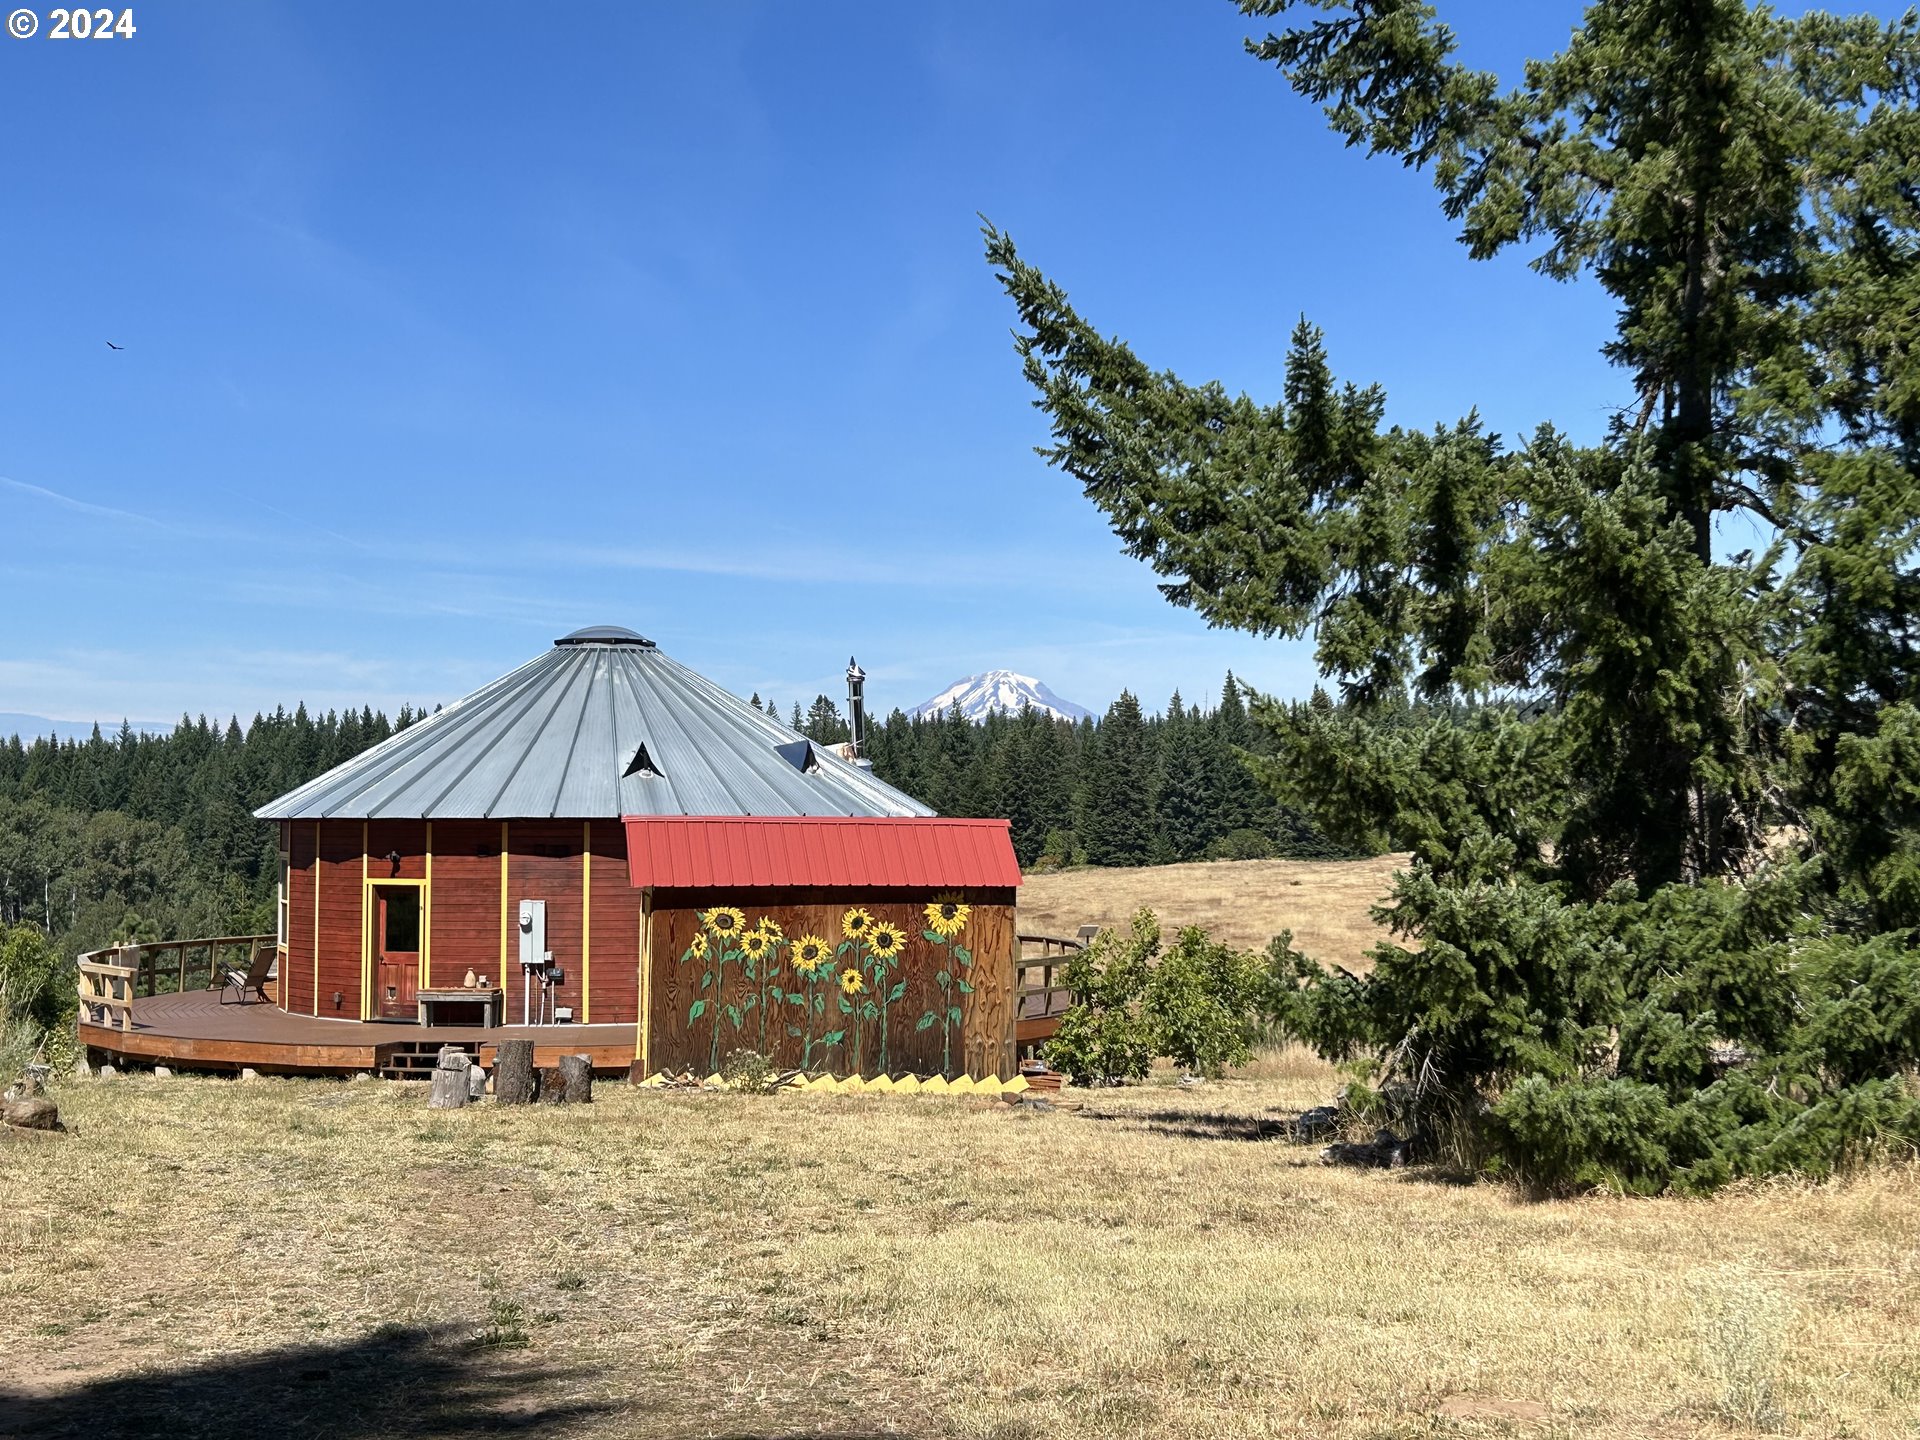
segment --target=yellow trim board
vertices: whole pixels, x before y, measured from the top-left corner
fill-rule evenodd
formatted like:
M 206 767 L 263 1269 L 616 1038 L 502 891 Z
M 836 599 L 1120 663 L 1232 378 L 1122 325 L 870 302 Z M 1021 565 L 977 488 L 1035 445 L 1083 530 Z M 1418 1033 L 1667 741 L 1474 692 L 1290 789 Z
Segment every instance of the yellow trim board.
M 650 1069 L 650 1022 L 651 1000 L 651 937 L 652 887 L 645 887 L 641 893 L 638 947 L 639 981 L 637 992 L 639 997 L 636 1030 L 636 1056 L 644 1073 Z
M 370 916 L 367 908 L 365 887 L 369 873 L 369 823 L 363 820 L 362 831 L 362 956 L 359 1017 L 363 1022 L 370 1018 L 370 1005 L 372 985 L 371 967 Z
M 313 976 L 312 995 L 314 1016 L 318 1017 L 320 954 L 320 887 L 322 870 L 321 853 L 321 830 L 323 822 L 315 820 L 313 935 Z
M 372 889 L 385 887 L 413 887 L 421 892 L 421 951 L 417 965 L 422 972 L 429 963 L 430 938 L 426 930 L 426 909 L 429 881 L 420 878 L 370 877 L 364 881 L 362 893 L 363 929 L 366 945 L 363 961 L 363 984 L 362 1019 L 369 1022 L 373 1017 L 373 965 L 371 937 Z
M 431 967 L 430 963 L 433 849 L 433 822 L 429 819 L 425 824 L 425 848 L 424 867 L 425 885 L 421 900 L 421 941 L 420 972 L 418 982 L 422 987 L 431 988 Z
M 590 1024 L 590 932 L 591 918 L 592 820 L 583 820 L 582 892 L 582 950 L 580 970 L 580 1022 Z
M 500 887 L 501 891 L 500 960 L 499 972 L 504 993 L 508 968 L 510 937 L 513 923 L 509 906 L 509 875 L 508 822 L 502 821 L 500 825 Z M 503 1019 L 505 1006 L 503 999 Z

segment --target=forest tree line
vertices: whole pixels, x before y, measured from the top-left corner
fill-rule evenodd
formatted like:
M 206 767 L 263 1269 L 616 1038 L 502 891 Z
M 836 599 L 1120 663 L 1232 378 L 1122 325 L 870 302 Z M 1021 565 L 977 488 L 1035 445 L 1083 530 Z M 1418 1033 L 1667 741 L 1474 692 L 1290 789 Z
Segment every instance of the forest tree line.
M 277 827 L 253 819 L 253 810 L 424 718 L 409 706 L 392 719 L 372 708 L 315 716 L 302 706 L 223 725 L 185 716 L 168 735 L 122 728 L 81 741 L 12 737 L 0 741 L 0 926 L 35 926 L 67 957 L 114 941 L 270 931 L 277 869 Z M 1188 706 L 1177 693 L 1163 713 L 1144 714 L 1135 696 L 1123 694 L 1101 721 L 1065 722 L 1034 712 L 970 722 L 955 712 L 939 719 L 912 719 L 899 710 L 871 728 L 867 747 L 878 775 L 944 814 L 1008 816 L 1022 865 L 1126 865 L 1222 856 L 1332 853 L 1309 826 L 1268 798 L 1238 757 L 1263 751 L 1239 682 L 1229 675 L 1215 709 Z M 845 716 L 829 697 L 819 696 L 809 710 L 778 717 L 824 744 L 848 739 Z

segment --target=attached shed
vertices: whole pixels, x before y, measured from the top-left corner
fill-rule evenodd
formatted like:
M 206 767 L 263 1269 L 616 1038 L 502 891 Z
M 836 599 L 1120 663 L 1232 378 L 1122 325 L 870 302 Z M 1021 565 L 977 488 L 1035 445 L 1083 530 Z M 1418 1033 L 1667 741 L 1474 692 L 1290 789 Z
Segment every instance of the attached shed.
M 683 666 L 632 630 L 599 626 L 563 637 L 547 653 L 255 812 L 280 826 L 282 871 L 276 1004 L 293 1014 L 358 1023 L 420 1021 L 427 1001 L 499 1025 L 634 1025 L 634 1055 L 651 1069 L 709 1066 L 746 1047 L 786 1065 L 833 1072 L 1010 1075 L 1014 1064 L 1014 893 L 1020 879 L 1004 821 L 946 819 Z

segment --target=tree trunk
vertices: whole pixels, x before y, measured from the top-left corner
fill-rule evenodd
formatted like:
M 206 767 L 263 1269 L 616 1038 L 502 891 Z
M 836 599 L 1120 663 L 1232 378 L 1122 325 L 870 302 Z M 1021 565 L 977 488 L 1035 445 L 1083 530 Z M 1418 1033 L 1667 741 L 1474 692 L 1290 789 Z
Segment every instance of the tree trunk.
M 536 1073 L 533 1066 L 534 1045 L 531 1040 L 505 1040 L 498 1046 L 494 1071 L 496 1103 L 504 1105 L 530 1104 L 535 1100 L 537 1093 Z
M 537 1097 L 541 1104 L 563 1104 L 566 1100 L 566 1086 L 563 1072 L 557 1067 L 547 1067 L 537 1071 Z
M 592 1102 L 592 1059 L 584 1053 L 560 1056 L 558 1071 L 564 1090 L 564 1103 L 583 1104 Z

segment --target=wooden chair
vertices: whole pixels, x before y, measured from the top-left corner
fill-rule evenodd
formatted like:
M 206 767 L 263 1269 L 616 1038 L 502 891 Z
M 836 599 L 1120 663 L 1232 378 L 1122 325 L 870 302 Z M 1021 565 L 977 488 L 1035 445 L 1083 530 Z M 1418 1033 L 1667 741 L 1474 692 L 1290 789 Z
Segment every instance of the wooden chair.
M 228 991 L 235 992 L 236 1003 L 253 1003 L 248 997 L 253 994 L 260 1001 L 267 1001 L 264 985 L 277 953 L 277 945 L 271 942 L 254 940 L 248 964 L 244 969 L 222 962 L 221 967 L 220 1004 L 228 1004 Z

